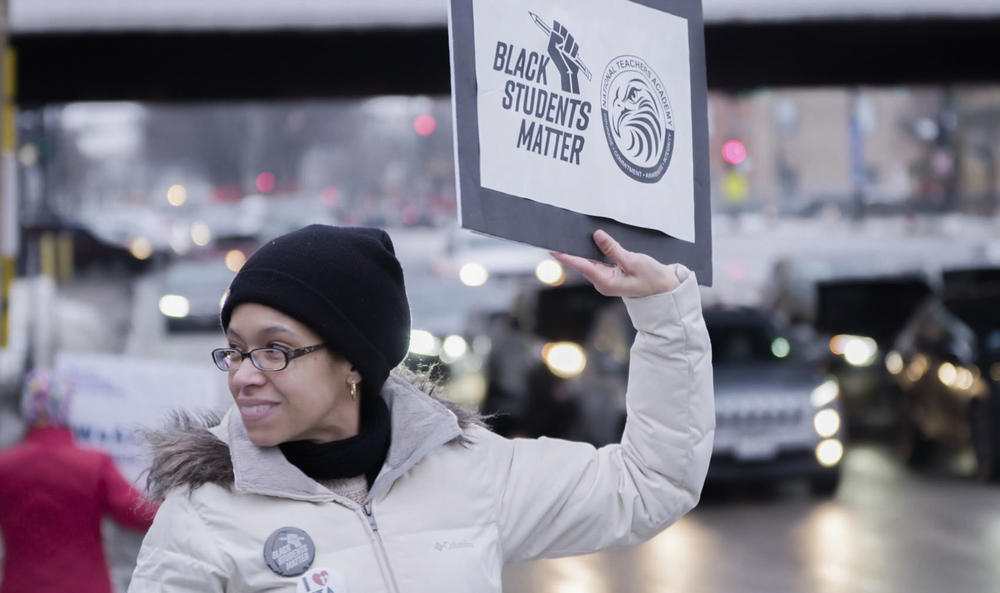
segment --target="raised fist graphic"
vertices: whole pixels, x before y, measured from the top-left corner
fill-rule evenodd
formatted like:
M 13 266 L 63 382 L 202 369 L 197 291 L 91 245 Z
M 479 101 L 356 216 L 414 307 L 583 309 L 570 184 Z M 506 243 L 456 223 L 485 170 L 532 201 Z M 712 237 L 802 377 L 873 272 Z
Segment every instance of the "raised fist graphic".
M 555 20 L 549 37 L 548 54 L 561 75 L 561 86 L 563 91 L 579 94 L 579 87 L 578 74 L 581 66 L 576 58 L 579 51 L 579 45 L 565 27 Z

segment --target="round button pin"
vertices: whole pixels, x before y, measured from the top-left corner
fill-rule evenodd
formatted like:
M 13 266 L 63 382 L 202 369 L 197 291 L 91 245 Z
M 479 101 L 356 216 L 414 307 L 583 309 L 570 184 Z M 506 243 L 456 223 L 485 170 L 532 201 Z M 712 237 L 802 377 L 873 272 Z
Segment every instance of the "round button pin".
M 294 527 L 286 526 L 274 531 L 265 542 L 263 554 L 268 567 L 275 573 L 281 576 L 297 576 L 307 571 L 314 561 L 315 555 L 315 546 L 310 536 L 304 530 Z

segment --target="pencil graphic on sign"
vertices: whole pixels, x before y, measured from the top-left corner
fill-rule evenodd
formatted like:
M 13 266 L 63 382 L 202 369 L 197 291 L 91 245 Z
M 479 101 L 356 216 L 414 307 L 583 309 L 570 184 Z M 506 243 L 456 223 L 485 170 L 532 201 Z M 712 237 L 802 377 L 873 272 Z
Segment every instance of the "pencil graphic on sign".
M 548 36 L 552 36 L 552 29 L 536 14 L 529 11 L 529 15 L 538 27 Z M 584 64 L 578 54 L 570 58 L 579 68 L 588 81 L 592 80 L 592 76 L 590 71 Z

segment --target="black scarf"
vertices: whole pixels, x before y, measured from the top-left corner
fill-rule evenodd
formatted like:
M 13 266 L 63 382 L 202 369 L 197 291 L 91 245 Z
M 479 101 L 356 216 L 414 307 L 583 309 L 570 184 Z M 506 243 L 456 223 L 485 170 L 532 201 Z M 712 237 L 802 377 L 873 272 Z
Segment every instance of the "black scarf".
M 387 454 L 390 442 L 390 420 L 388 407 L 379 395 L 362 395 L 360 432 L 352 437 L 326 443 L 316 443 L 309 441 L 292 441 L 281 443 L 279 447 L 286 459 L 314 480 L 321 481 L 365 475 L 369 488 L 381 469 Z

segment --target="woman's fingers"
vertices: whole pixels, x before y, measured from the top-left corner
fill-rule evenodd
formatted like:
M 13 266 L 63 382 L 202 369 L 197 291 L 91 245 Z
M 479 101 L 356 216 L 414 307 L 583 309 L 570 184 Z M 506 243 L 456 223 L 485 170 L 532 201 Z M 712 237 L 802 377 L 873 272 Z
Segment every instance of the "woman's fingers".
M 623 247 L 605 231 L 599 230 L 593 234 L 593 239 L 600 251 L 615 264 L 611 265 L 576 256 L 552 252 L 553 256 L 564 265 L 578 272 L 591 282 L 600 293 L 609 296 L 643 296 L 671 290 L 679 283 L 676 275 L 671 269 L 645 254 L 632 252 Z
M 578 272 L 599 289 L 605 282 L 604 276 L 612 270 L 611 266 L 592 260 L 567 254 L 555 252 L 550 252 L 553 257 L 562 264 Z
M 622 264 L 621 260 L 624 254 L 629 253 L 614 239 L 606 232 L 602 230 L 596 230 L 593 235 L 593 240 L 602 253 L 617 263 Z

